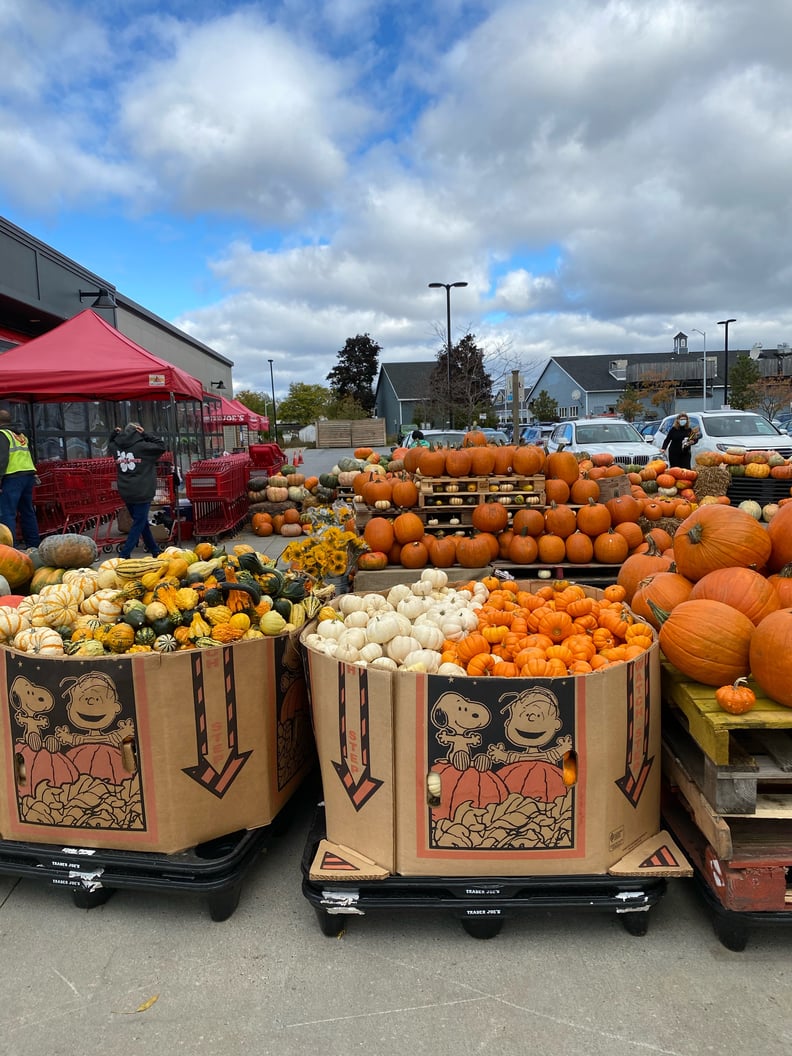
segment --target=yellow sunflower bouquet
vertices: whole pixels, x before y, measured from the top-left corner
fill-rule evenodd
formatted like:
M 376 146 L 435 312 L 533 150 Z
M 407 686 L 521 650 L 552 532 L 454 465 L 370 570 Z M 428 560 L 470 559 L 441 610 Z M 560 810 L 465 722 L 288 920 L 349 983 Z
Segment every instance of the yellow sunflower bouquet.
M 340 579 L 346 577 L 355 566 L 358 556 L 369 548 L 365 541 L 354 532 L 346 529 L 337 524 L 318 524 L 311 533 L 288 544 L 281 555 L 281 560 L 313 581 L 313 590 L 321 589 L 329 579 Z

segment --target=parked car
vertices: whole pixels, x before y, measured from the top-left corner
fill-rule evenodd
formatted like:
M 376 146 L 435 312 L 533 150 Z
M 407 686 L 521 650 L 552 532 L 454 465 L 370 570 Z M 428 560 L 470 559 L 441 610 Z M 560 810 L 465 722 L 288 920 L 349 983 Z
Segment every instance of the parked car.
M 487 442 L 493 444 L 502 444 L 504 445 L 509 443 L 509 437 L 505 431 L 492 428 L 483 428 L 480 430 L 487 438 Z
M 605 453 L 612 454 L 618 465 L 645 465 L 653 459 L 662 457 L 660 450 L 647 443 L 635 427 L 627 421 L 614 418 L 583 418 L 564 422 L 555 426 L 547 444 L 548 451 L 568 450 L 576 453 L 585 452 L 591 455 Z
M 531 444 L 544 445 L 552 433 L 555 427 L 555 423 L 538 423 L 536 424 L 523 427 L 520 436 L 521 442 Z
M 731 447 L 743 447 L 749 449 L 777 451 L 786 458 L 792 457 L 792 437 L 780 431 L 766 418 L 753 412 L 734 410 L 694 412 L 687 414 L 692 428 L 699 430 L 700 438 L 693 446 L 693 456 L 706 451 L 724 452 Z M 670 415 L 663 420 L 655 438 L 655 444 L 660 448 L 677 415 Z
M 465 436 L 465 431 L 459 430 L 452 430 L 428 429 L 423 431 L 424 439 L 433 447 L 438 446 L 461 447 Z
M 635 425 L 645 440 L 652 442 L 655 435 L 662 423 L 662 419 L 650 421 Z

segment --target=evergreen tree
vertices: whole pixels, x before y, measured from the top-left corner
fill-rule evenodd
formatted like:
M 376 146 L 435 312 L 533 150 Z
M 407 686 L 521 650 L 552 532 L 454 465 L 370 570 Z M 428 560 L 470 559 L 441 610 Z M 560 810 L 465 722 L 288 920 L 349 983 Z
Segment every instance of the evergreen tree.
M 483 351 L 476 344 L 475 335 L 468 333 L 451 349 L 450 370 L 450 402 L 449 397 L 449 362 L 447 345 L 438 353 L 436 364 L 430 376 L 432 418 L 443 425 L 448 421 L 450 404 L 450 417 L 449 428 L 461 429 L 479 425 L 481 415 L 485 415 L 487 420 L 495 420 L 494 415 L 491 377 L 485 368 Z
M 730 406 L 735 409 L 743 410 L 756 404 L 757 398 L 754 387 L 761 377 L 759 365 L 746 354 L 740 354 L 730 369 L 728 381 L 728 393 Z
M 326 375 L 332 390 L 332 394 L 336 401 L 350 396 L 369 414 L 374 408 L 374 392 L 373 385 L 379 369 L 379 354 L 382 348 L 366 334 L 346 339 L 344 348 L 337 353 L 339 363 Z
M 542 422 L 558 421 L 558 401 L 551 397 L 547 391 L 543 389 L 537 395 L 529 404 L 529 409 L 536 420 Z

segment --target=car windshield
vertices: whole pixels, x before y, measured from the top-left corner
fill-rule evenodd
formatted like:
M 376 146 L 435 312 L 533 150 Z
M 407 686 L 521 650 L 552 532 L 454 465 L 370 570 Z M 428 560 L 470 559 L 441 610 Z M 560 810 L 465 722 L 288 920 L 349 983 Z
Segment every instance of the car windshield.
M 706 419 L 705 427 L 708 434 L 713 437 L 727 437 L 738 436 L 742 437 L 761 436 L 778 436 L 778 432 L 768 420 L 759 415 L 744 416 L 740 415 L 723 415 L 712 418 Z
M 577 429 L 577 443 L 584 444 L 637 443 L 642 443 L 642 438 L 632 426 L 626 423 L 617 423 L 605 422 L 588 425 L 580 425 Z

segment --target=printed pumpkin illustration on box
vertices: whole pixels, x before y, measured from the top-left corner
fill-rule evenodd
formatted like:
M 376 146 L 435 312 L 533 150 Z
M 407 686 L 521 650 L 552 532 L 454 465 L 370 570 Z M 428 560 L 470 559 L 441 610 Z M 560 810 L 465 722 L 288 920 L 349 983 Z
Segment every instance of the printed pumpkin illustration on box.
M 280 672 L 279 683 L 279 704 L 277 718 L 277 788 L 284 789 L 315 757 L 315 748 L 311 730 L 304 670 L 298 640 L 292 636 L 284 636 L 275 640 L 276 657 L 275 669 Z
M 20 821 L 32 824 L 66 826 L 74 828 L 138 830 L 146 828 L 139 776 L 134 749 L 134 694 L 129 664 L 111 662 L 100 671 L 90 662 L 73 662 L 71 675 L 64 678 L 61 665 L 43 665 L 21 658 L 9 667 L 7 675 L 11 725 L 14 741 L 17 810 Z
M 503 693 L 504 679 L 457 681 L 451 687 L 436 679 L 442 690 L 431 705 L 428 735 L 429 847 L 449 849 L 523 851 L 570 848 L 574 845 L 574 807 L 577 770 L 575 749 L 575 701 L 573 680 L 521 682 L 520 689 Z

